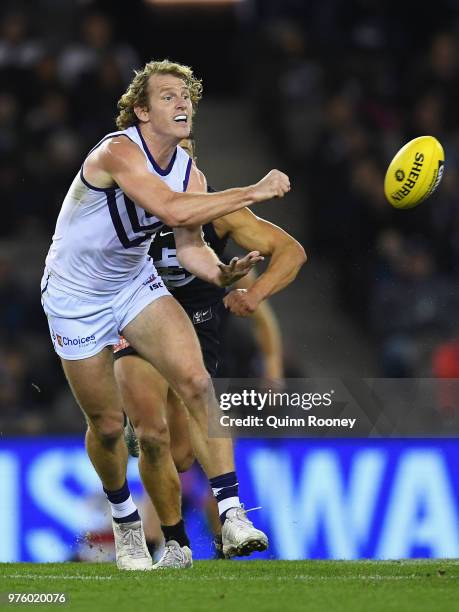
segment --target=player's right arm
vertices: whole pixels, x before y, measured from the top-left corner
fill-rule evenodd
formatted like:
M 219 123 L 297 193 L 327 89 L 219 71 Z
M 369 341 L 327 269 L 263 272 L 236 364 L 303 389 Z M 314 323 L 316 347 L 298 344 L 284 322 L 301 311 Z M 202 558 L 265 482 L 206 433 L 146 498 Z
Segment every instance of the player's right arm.
M 251 315 L 251 319 L 254 325 L 255 338 L 261 353 L 263 362 L 263 377 L 271 383 L 277 382 L 278 383 L 284 378 L 282 337 L 278 320 L 275 313 L 270 305 L 268 300 L 261 301 Z M 242 278 L 238 280 L 235 286 L 238 289 L 243 289 L 248 290 L 256 280 L 256 276 L 252 271 Z
M 289 177 L 277 170 L 272 170 L 256 184 L 246 187 L 230 189 L 215 193 L 181 193 L 172 191 L 163 181 L 149 172 L 144 155 L 136 144 L 122 136 L 109 139 L 88 156 L 84 164 L 83 173 L 88 182 L 99 188 L 107 188 L 116 183 L 134 202 L 171 227 L 181 227 L 205 224 L 214 219 L 243 208 L 276 197 L 283 197 L 290 189 Z

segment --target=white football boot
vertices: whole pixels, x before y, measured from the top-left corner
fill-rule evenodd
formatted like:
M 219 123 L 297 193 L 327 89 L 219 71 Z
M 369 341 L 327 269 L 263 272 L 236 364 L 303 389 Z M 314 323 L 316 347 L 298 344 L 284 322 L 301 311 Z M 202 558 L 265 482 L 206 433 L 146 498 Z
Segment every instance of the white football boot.
M 114 535 L 117 567 L 121 570 L 141 570 L 146 571 L 152 569 L 152 560 L 147 548 L 144 533 L 142 526 L 142 522 L 139 520 L 134 522 L 122 523 L 118 523 L 112 521 Z
M 169 540 L 165 545 L 165 550 L 160 560 L 153 566 L 153 570 L 168 569 L 185 569 L 193 567 L 192 556 L 192 552 L 188 546 L 181 547 L 177 541 L 173 540 Z
M 222 528 L 223 553 L 226 558 L 230 558 L 236 556 L 247 556 L 256 551 L 265 551 L 268 547 L 268 537 L 260 530 L 256 529 L 246 515 L 251 510 L 245 510 L 242 505 L 241 507 L 232 508 L 227 512 L 225 521 Z

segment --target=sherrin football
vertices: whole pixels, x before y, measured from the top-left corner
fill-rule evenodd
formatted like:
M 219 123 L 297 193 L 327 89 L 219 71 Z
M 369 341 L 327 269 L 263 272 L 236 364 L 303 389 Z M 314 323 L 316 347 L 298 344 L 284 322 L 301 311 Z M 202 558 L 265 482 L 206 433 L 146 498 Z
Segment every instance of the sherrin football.
M 385 195 L 390 204 L 396 208 L 406 209 L 415 207 L 434 192 L 442 179 L 444 167 L 444 153 L 442 145 L 434 136 L 422 136 L 412 140 L 399 150 L 391 162 L 386 173 L 384 184 Z

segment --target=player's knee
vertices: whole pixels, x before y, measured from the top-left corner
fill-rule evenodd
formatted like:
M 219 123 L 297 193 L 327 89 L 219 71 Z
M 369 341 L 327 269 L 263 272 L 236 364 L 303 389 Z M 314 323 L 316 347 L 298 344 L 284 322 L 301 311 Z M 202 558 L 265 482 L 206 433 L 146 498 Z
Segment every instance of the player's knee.
M 117 442 L 123 435 L 124 431 L 122 417 L 114 417 L 102 415 L 100 416 L 91 418 L 88 423 L 91 430 L 97 439 L 105 446 L 111 446 Z
M 183 473 L 189 470 L 195 461 L 195 457 L 193 452 L 191 448 L 187 447 L 188 448 L 179 449 L 173 452 L 173 458 L 176 468 L 179 473 Z
M 166 423 L 165 422 L 151 427 L 139 427 L 136 431 L 139 443 L 140 451 L 149 463 L 157 463 L 169 450 L 170 441 L 169 436 L 169 431 Z
M 180 386 L 179 392 L 186 405 L 192 404 L 196 402 L 200 402 L 206 400 L 211 389 L 211 379 L 208 373 L 204 370 L 194 373 L 193 373 L 186 377 Z

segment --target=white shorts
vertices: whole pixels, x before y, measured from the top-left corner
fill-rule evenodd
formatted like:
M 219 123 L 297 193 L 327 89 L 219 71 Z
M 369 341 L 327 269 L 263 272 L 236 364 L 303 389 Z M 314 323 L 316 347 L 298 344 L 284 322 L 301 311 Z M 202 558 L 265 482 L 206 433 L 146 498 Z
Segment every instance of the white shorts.
M 105 296 L 76 295 L 61 285 L 52 272 L 46 269 L 41 283 L 42 297 L 42 304 L 47 317 L 54 348 L 59 356 L 68 360 L 76 360 L 90 357 L 100 352 L 104 347 L 117 344 L 122 330 L 148 305 L 160 297 L 170 295 L 154 266 L 150 258 L 135 279 L 116 294 Z

